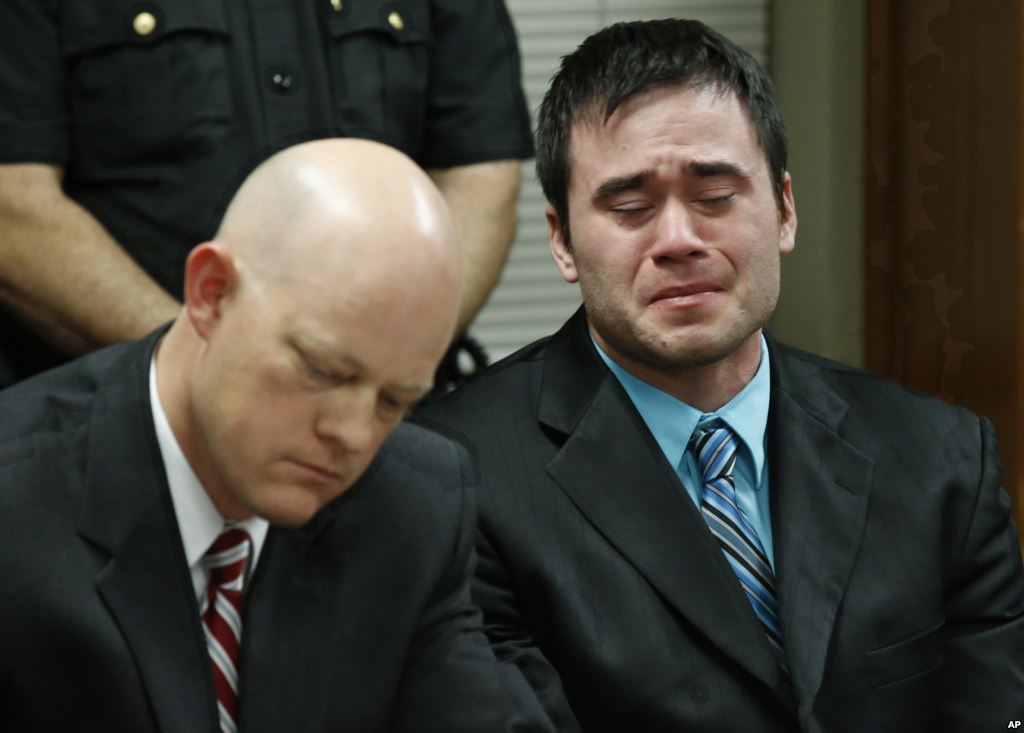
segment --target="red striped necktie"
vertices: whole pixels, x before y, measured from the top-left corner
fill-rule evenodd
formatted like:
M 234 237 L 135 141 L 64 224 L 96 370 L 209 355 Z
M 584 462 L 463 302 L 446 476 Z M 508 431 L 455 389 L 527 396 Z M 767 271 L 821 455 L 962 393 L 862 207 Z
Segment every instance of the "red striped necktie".
M 251 546 L 250 537 L 245 530 L 233 527 L 223 530 L 202 559 L 210 574 L 202 611 L 202 618 L 208 651 L 211 661 L 218 706 L 221 733 L 235 733 L 237 729 L 237 712 L 238 682 L 237 663 L 241 637 L 241 617 L 243 584 Z

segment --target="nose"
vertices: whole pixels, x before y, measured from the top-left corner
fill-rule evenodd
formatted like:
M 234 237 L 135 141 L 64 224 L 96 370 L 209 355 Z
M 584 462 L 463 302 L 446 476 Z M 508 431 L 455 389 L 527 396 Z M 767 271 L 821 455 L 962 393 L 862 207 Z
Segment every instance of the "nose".
M 376 397 L 372 389 L 349 386 L 324 396 L 317 412 L 314 428 L 317 437 L 332 444 L 335 450 L 347 453 L 361 453 L 372 449 L 377 436 L 378 428 L 375 409 Z
M 697 213 L 691 211 L 685 202 L 675 199 L 669 199 L 659 210 L 654 242 L 650 254 L 656 262 L 680 260 L 688 257 L 699 256 L 706 252 L 706 244 L 701 238 L 698 229 Z

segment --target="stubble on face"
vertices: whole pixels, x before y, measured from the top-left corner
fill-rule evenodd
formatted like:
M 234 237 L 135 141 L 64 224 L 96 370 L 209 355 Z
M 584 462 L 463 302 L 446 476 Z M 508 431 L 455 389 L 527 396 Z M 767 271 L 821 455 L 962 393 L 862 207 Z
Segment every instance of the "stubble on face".
M 697 332 L 693 329 L 673 330 L 628 319 L 619 311 L 606 312 L 588 305 L 594 300 L 583 290 L 584 302 L 588 303 L 587 314 L 592 334 L 605 352 L 620 356 L 622 361 L 635 365 L 643 365 L 644 369 L 658 372 L 671 379 L 701 368 L 721 363 L 736 355 L 748 353 L 742 348 L 760 335 L 763 321 L 751 332 L 745 318 L 732 323 L 725 323 L 719 328 Z

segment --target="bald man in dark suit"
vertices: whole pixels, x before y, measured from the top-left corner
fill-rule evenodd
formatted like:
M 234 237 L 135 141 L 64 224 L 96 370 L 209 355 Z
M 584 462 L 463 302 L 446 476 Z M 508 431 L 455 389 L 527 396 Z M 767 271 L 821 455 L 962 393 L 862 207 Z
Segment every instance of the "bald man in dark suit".
M 455 330 L 461 277 L 452 223 L 436 187 L 406 156 L 374 142 L 333 140 L 300 145 L 272 157 L 251 175 L 233 200 L 215 240 L 195 247 L 187 261 L 184 309 L 176 320 L 141 342 L 113 346 L 0 394 L 0 715 L 4 729 L 39 733 L 59 730 L 181 733 L 201 731 L 551 731 L 517 671 L 495 661 L 469 596 L 475 516 L 471 471 L 462 448 L 425 430 L 400 423 L 406 409 L 429 389 L 436 365 Z

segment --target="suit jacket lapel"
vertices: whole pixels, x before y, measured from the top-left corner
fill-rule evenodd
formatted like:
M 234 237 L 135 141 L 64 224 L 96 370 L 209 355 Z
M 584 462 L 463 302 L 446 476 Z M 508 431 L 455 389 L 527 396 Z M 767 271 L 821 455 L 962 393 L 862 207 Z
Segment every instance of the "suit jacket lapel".
M 132 347 L 107 373 L 111 378 L 98 388 L 88 428 L 84 476 L 84 501 L 78 529 L 82 537 L 110 555 L 108 563 L 97 577 L 97 590 L 115 619 L 136 662 L 160 730 L 166 733 L 188 733 L 214 729 L 215 702 L 201 626 L 149 409 L 148 371 L 151 352 L 160 334 Z
M 844 595 L 863 534 L 874 462 L 845 441 L 837 432 L 848 407 L 821 380 L 821 371 L 773 347 L 771 356 L 773 373 L 772 407 L 769 421 L 774 544 L 784 639 L 793 685 L 803 713 L 809 711 L 821 683 L 837 609 Z
M 773 689 L 779 689 L 783 680 L 766 638 L 721 551 L 642 421 L 618 382 L 601 364 L 585 331 L 585 321 L 580 313 L 553 338 L 546 354 L 539 416 L 543 423 L 569 435 L 546 469 L 593 525 L 617 548 L 668 602 L 692 622 L 713 643 Z

